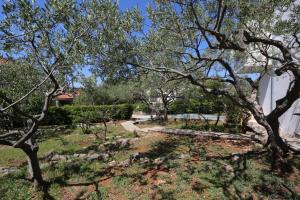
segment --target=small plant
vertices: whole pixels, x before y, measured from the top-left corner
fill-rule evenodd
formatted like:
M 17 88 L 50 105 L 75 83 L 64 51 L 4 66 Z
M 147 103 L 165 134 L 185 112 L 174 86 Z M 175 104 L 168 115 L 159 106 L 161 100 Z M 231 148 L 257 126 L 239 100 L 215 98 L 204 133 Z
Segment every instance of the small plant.
M 83 134 L 90 134 L 92 132 L 91 129 L 91 125 L 94 120 L 95 122 L 95 117 L 96 117 L 94 112 L 88 111 L 87 112 L 83 112 L 78 115 L 74 116 L 73 124 L 74 123 L 79 124 L 79 126 L 81 129 Z

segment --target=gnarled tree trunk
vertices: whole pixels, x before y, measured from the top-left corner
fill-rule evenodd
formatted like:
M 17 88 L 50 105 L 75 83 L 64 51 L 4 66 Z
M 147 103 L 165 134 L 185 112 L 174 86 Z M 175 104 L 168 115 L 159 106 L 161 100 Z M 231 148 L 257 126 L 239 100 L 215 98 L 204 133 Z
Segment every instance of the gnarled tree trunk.
M 29 144 L 26 148 L 22 148 L 22 149 L 25 153 L 27 157 L 28 166 L 28 170 L 34 185 L 34 187 L 36 190 L 40 190 L 42 189 L 44 185 L 44 181 L 42 176 L 42 172 L 40 168 L 39 162 L 37 154 L 38 150 L 38 147 L 30 145 Z

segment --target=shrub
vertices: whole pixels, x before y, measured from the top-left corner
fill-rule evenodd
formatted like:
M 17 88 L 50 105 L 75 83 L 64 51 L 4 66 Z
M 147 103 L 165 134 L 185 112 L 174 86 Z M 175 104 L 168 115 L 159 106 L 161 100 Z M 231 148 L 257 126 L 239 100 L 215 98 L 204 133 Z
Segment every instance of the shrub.
M 116 120 L 125 120 L 130 119 L 133 111 L 133 106 L 126 104 L 122 104 L 118 105 L 99 105 L 95 106 L 79 105 L 67 105 L 63 107 L 50 107 L 48 113 L 47 119 L 42 123 L 45 125 L 57 125 L 77 123 L 81 123 L 84 119 L 84 118 L 88 119 L 92 123 L 103 122 L 103 119 L 107 121 L 111 119 Z
M 228 103 L 226 106 L 225 111 L 226 120 L 225 122 L 225 126 L 229 128 L 234 128 L 241 125 L 242 119 L 242 114 L 243 110 L 232 103 Z
M 220 113 L 224 112 L 224 104 L 219 101 L 207 100 L 203 100 L 199 101 L 194 99 L 181 99 L 173 102 L 170 107 L 169 112 L 172 114 L 192 113 L 212 114 L 216 113 Z
M 143 103 L 136 103 L 132 106 L 134 106 L 134 111 L 138 112 L 139 111 L 146 113 L 150 113 L 151 111 L 151 110 L 147 104 Z
M 70 116 L 70 112 L 67 110 L 63 108 L 59 107 L 50 107 L 49 109 L 46 117 L 42 124 L 45 125 L 67 125 L 72 124 L 72 120 Z

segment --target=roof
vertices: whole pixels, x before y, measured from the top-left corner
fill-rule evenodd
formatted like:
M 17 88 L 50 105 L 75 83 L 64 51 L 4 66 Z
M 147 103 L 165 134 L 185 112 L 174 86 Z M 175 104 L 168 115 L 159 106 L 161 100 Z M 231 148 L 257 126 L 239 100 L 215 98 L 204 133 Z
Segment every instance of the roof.
M 63 94 L 56 96 L 56 99 L 60 101 L 69 101 L 74 99 L 73 95 L 71 94 L 66 93 L 64 94 Z
M 0 65 L 5 64 L 9 63 L 8 62 L 8 60 L 3 58 L 0 58 Z

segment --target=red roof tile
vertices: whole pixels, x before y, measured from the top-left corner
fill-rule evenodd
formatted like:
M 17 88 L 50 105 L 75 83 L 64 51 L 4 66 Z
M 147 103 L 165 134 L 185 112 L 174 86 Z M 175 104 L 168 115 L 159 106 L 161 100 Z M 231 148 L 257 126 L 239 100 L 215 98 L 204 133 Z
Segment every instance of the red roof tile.
M 56 98 L 56 99 L 61 101 L 68 100 L 73 100 L 74 98 L 72 94 L 60 94 L 62 95 L 58 95 Z

